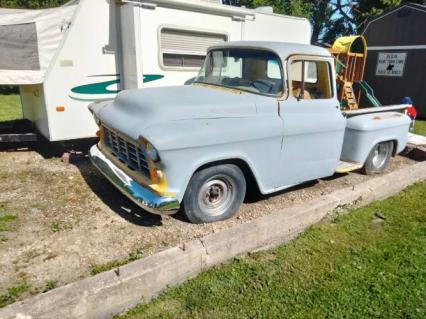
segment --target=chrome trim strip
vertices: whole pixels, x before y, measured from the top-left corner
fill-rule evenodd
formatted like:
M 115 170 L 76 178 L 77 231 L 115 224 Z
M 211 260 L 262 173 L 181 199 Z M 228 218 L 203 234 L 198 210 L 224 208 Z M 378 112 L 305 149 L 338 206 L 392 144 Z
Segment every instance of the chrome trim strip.
M 89 152 L 89 157 L 94 166 L 115 186 L 125 195 L 139 206 L 151 213 L 156 214 L 161 214 L 170 215 L 176 213 L 180 207 L 179 201 L 174 197 L 163 197 L 156 194 L 152 191 L 136 182 L 107 158 L 99 149 L 97 145 L 93 145 Z

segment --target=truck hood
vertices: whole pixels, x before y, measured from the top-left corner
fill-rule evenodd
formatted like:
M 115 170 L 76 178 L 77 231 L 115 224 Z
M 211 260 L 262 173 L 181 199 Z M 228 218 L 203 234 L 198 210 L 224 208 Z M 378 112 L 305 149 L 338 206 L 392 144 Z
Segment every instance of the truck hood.
M 91 107 L 92 112 L 104 123 L 108 126 L 121 132 L 132 138 L 136 138 L 148 127 L 169 121 L 173 121 L 193 119 L 234 118 L 243 117 L 248 117 L 256 115 L 256 95 L 246 93 L 233 90 L 218 88 L 192 85 L 190 86 L 180 86 L 140 89 L 124 91 L 119 93 L 113 103 L 94 104 Z

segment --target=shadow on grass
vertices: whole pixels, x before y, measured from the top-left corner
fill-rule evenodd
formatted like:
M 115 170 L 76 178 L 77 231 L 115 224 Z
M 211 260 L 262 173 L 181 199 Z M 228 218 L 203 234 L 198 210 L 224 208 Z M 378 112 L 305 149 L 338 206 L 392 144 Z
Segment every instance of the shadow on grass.
M 257 185 L 251 183 L 248 185 L 246 197 L 245 196 L 244 203 L 245 203 L 249 204 L 258 202 L 269 199 L 269 198 L 282 195 L 288 193 L 298 190 L 303 189 L 309 188 L 314 186 L 319 183 L 318 182 L 317 180 L 312 180 L 314 181 L 310 181 L 290 187 L 279 191 L 268 194 L 261 194 L 259 189 L 258 189 Z
M 50 142 L 46 140 L 42 140 L 35 142 L 9 143 L 0 143 L 0 152 L 25 152 L 34 151 L 41 155 L 44 159 L 61 158 L 65 153 L 69 153 L 69 163 L 77 167 L 83 178 L 91 189 L 101 201 L 117 214 L 131 223 L 140 226 L 149 227 L 162 226 L 162 217 L 159 215 L 152 214 L 144 210 L 135 204 L 111 184 L 90 162 L 87 156 L 90 147 L 97 143 L 97 139 L 85 139 L 79 140 L 63 142 Z M 184 222 L 189 222 L 183 213 L 179 212 L 171 217 Z
M 59 158 L 66 153 L 75 154 L 79 154 L 83 155 L 87 153 L 91 146 L 97 143 L 97 139 L 93 138 L 89 139 L 76 140 L 63 142 L 50 142 L 42 137 L 38 137 L 41 139 L 35 142 L 26 142 L 0 143 L 0 152 L 25 152 L 32 151 L 36 152 L 41 155 L 44 159 Z

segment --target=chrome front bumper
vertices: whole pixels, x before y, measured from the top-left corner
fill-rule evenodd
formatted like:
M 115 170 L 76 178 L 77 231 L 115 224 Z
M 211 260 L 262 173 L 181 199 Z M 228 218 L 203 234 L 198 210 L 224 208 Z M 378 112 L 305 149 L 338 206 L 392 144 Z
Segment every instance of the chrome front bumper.
M 94 145 L 90 150 L 89 155 L 90 159 L 94 166 L 98 168 L 102 174 L 124 194 L 139 206 L 151 213 L 170 215 L 176 213 L 180 207 L 179 201 L 174 197 L 163 197 L 156 194 L 152 191 L 136 182 L 107 158 L 105 156 L 99 149 L 97 145 Z

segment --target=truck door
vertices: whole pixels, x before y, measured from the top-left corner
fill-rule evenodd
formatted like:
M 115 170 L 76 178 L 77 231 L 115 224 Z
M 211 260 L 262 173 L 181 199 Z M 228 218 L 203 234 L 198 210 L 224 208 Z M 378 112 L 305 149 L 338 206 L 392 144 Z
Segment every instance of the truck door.
M 288 88 L 286 97 L 280 101 L 280 115 L 283 121 L 283 139 L 281 157 L 282 165 L 281 186 L 297 184 L 306 181 L 332 175 L 335 171 L 340 158 L 346 121 L 341 112 L 336 95 L 336 88 L 334 74 L 334 66 L 332 58 L 305 56 L 293 56 L 287 62 Z

